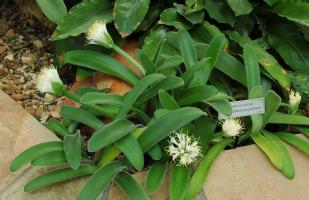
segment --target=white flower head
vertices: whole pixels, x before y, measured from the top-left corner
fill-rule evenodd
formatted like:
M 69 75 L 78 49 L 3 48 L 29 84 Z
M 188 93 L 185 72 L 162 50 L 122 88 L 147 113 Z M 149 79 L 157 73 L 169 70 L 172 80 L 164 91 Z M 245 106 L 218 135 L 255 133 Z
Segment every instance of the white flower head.
M 111 48 L 113 45 L 113 41 L 107 30 L 106 25 L 103 21 L 96 20 L 91 26 L 90 26 L 86 35 L 86 38 L 90 44 L 97 44 L 102 45 L 107 48 Z
M 244 128 L 242 122 L 241 123 L 240 119 L 232 118 L 228 118 L 223 122 L 222 129 L 225 136 L 230 137 L 234 137 L 242 133 L 242 132 Z
M 36 86 L 38 90 L 42 93 L 51 93 L 56 94 L 57 92 L 53 86 L 52 84 L 55 83 L 59 85 L 63 85 L 63 84 L 60 78 L 56 69 L 52 66 L 50 67 L 46 67 L 42 68 L 40 73 L 37 75 L 36 82 Z
M 299 92 L 292 90 L 291 90 L 289 94 L 289 104 L 292 105 L 297 105 L 299 104 L 301 100 L 301 96 Z
M 192 136 L 187 135 L 189 134 L 174 132 L 170 138 L 169 145 L 166 150 L 171 157 L 174 162 L 178 162 L 178 165 L 188 166 L 197 160 L 201 153 L 201 149 L 199 145 L 197 140 Z

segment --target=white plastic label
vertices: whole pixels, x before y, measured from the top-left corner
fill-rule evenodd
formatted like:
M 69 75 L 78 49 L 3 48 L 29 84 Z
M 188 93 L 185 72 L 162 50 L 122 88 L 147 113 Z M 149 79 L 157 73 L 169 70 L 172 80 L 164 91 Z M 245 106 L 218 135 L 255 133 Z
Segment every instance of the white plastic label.
M 257 99 L 253 99 L 238 101 L 230 102 L 230 103 L 232 107 L 232 113 L 230 116 L 226 116 L 220 113 L 219 112 L 218 118 L 221 119 L 231 118 L 249 116 L 256 115 L 265 113 L 265 102 L 264 98 L 255 98 Z

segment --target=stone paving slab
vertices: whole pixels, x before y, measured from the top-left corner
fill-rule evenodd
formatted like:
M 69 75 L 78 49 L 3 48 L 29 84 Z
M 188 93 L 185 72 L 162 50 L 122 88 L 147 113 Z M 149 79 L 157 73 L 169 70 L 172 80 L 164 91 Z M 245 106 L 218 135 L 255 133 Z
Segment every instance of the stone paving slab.
M 223 152 L 215 162 L 210 171 L 204 190 L 208 200 L 289 200 L 293 199 L 298 200 L 305 200 L 309 199 L 309 156 L 289 146 L 289 150 L 295 165 L 296 171 L 296 177 L 292 180 L 287 179 L 271 165 L 263 153 L 254 145 L 251 145 Z M 10 99 L 7 95 L 0 91 L 0 200 L 76 200 L 77 194 L 88 178 L 81 178 L 46 188 L 33 193 L 27 193 L 23 192 L 24 185 L 30 180 L 40 174 L 47 172 L 50 168 L 25 167 L 16 173 L 9 173 L 9 164 L 20 152 L 33 145 L 45 141 L 58 139 L 25 111 L 17 103 Z M 155 200 L 164 200 L 168 199 L 168 182 L 165 181 L 163 187 L 156 193 L 150 196 Z M 113 185 L 108 199 L 115 200 L 123 200 L 127 199 L 117 187 Z M 143 183 L 147 172 L 143 172 L 138 174 L 134 175 L 139 182 Z

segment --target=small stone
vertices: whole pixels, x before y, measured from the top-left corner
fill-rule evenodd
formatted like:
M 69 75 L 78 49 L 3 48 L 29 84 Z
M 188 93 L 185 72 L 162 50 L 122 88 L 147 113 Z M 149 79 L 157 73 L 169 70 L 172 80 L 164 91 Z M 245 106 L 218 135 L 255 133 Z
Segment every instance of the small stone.
M 6 71 L 2 68 L 0 68 L 0 77 L 6 74 Z
M 37 117 L 41 116 L 44 110 L 43 106 L 38 106 L 40 107 L 36 110 L 35 115 Z
M 26 109 L 30 114 L 34 115 L 36 111 L 37 110 L 33 107 L 25 107 L 25 111 Z
M 34 42 L 33 40 L 33 44 L 38 48 L 42 48 L 43 47 L 43 43 L 39 40 L 35 40 Z
M 34 58 L 29 56 L 22 56 L 21 59 L 23 63 L 30 65 L 34 64 Z
M 23 99 L 23 95 L 21 94 L 14 94 L 11 96 L 14 100 L 18 101 Z
M 8 55 L 3 58 L 9 60 L 14 60 L 14 57 L 12 53 L 8 53 L 10 54 L 6 54 Z
M 48 93 L 46 93 L 44 97 L 44 102 L 46 103 L 50 103 L 56 98 L 54 96 Z
M 21 84 L 25 83 L 25 79 L 22 75 L 19 80 L 19 81 Z

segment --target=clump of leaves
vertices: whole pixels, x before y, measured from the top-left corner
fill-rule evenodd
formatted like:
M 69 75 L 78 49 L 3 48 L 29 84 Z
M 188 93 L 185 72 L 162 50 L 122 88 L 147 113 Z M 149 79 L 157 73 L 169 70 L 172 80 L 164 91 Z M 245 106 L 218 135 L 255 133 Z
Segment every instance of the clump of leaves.
M 85 0 L 71 8 L 68 13 L 62 0 L 45 1 L 37 0 L 39 5 L 48 17 L 57 24 L 57 28 L 51 39 L 56 41 L 58 59 L 63 58 L 59 65 L 72 65 L 78 67 L 78 75 L 86 77 L 98 71 L 120 78 L 132 85 L 132 90 L 123 96 L 91 88 L 82 88 L 74 94 L 67 91 L 64 86 L 53 83 L 52 87 L 56 95 L 63 95 L 79 103 L 81 108 L 63 106 L 61 111 L 62 121 L 51 119 L 46 126 L 64 140 L 39 144 L 30 148 L 18 156 L 11 165 L 11 170 L 16 171 L 29 162 L 33 165 L 44 166 L 67 164 L 67 168 L 63 168 L 38 177 L 28 183 L 25 187 L 25 191 L 34 191 L 49 185 L 87 175 L 92 175 L 79 194 L 78 199 L 96 199 L 110 184 L 114 180 L 130 199 L 149 199 L 148 193 L 156 192 L 160 187 L 169 165 L 172 169 L 170 180 L 169 195 L 171 199 L 194 199 L 203 186 L 213 161 L 226 147 L 230 148 L 255 143 L 265 154 L 273 165 L 285 176 L 290 179 L 294 178 L 295 172 L 292 160 L 284 143 L 289 143 L 305 153 L 309 153 L 309 144 L 307 140 L 292 133 L 301 132 L 308 136 L 309 130 L 309 119 L 300 112 L 299 107 L 300 101 L 308 94 L 305 79 L 309 72 L 308 49 L 309 4 L 305 1 L 253 1 L 205 0 L 167 1 L 131 0 L 127 1 Z M 265 113 L 241 118 L 241 125 L 235 125 L 236 129 L 231 130 L 221 127 L 222 121 L 217 118 L 219 112 L 229 117 L 232 113 L 231 100 L 265 98 Z M 183 155 L 171 147 L 166 151 L 169 145 L 180 148 L 182 139 L 175 141 L 170 137 L 175 131 L 189 136 L 184 138 L 198 138 L 199 152 L 197 167 L 191 175 L 191 165 L 181 165 L 173 158 L 168 155 Z M 104 48 L 102 44 L 84 45 L 83 35 L 96 20 L 104 21 L 115 44 L 111 49 Z M 127 38 L 139 40 L 141 48 L 136 51 L 141 65 L 117 48 Z M 138 67 L 142 67 L 144 75 L 139 77 L 125 66 L 110 56 L 115 50 Z M 87 143 L 87 148 L 81 148 L 81 134 L 78 128 L 81 124 L 95 129 Z M 130 172 L 138 172 L 150 166 L 145 185 L 147 192 L 133 179 Z M 107 125 L 101 121 L 101 117 L 112 119 Z M 302 99 L 299 93 L 291 90 L 292 86 L 304 95 Z M 190 144 L 195 147 L 194 139 L 190 139 Z M 103 154 L 98 160 L 94 154 Z

